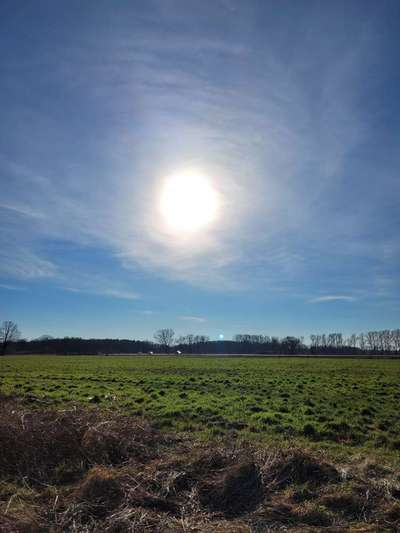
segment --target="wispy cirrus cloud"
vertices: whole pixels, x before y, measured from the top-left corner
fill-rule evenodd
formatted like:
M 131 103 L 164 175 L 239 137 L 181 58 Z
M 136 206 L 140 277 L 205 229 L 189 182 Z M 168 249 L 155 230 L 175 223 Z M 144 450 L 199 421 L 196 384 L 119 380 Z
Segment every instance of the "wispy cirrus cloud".
M 0 275 L 6 278 L 22 280 L 46 279 L 54 279 L 59 274 L 57 265 L 51 261 L 42 257 L 32 249 L 32 242 L 24 243 L 23 242 L 6 243 L 0 250 Z M 0 244 L 2 240 L 0 237 Z
M 309 299 L 309 303 L 316 303 L 329 302 L 340 301 L 351 302 L 356 301 L 356 298 L 352 296 L 344 295 L 324 295 L 326 296 L 322 296 L 314 298 L 310 300 Z
M 63 287 L 63 289 L 69 292 L 91 294 L 101 296 L 114 298 L 126 300 L 136 300 L 141 297 L 134 292 L 114 289 L 109 288 L 105 288 L 89 289 L 69 287 Z
M 224 31 L 227 11 L 207 2 L 196 8 L 196 15 L 182 3 L 168 10 L 156 1 L 144 18 L 148 22 L 128 29 L 124 19 L 115 16 L 111 31 L 106 23 L 110 13 L 99 7 L 98 32 L 89 32 L 84 18 L 73 28 L 74 46 L 58 46 L 47 52 L 49 43 L 41 42 L 20 58 L 27 67 L 35 66 L 35 76 L 29 80 L 32 95 L 42 95 L 41 79 L 60 90 L 63 105 L 53 105 L 50 93 L 38 107 L 37 98 L 27 99 L 23 110 L 5 106 L 4 129 L 10 131 L 19 156 L 0 157 L 0 169 L 8 184 L 2 192 L 3 219 L 10 229 L 8 241 L 19 253 L 0 252 L 0 273 L 28 279 L 59 276 L 66 287 L 76 287 L 83 292 L 109 291 L 135 299 L 135 290 L 87 288 L 85 277 L 90 269 L 82 263 L 82 274 L 69 272 L 63 256 L 46 256 L 39 244 L 52 240 L 102 248 L 119 261 L 122 267 L 205 289 L 228 291 L 257 288 L 290 292 L 291 285 L 309 281 L 307 266 L 312 266 L 324 282 L 332 280 L 332 290 L 348 290 L 335 284 L 338 272 L 347 271 L 342 256 L 364 263 L 383 236 L 368 232 L 371 210 L 379 220 L 374 192 L 356 183 L 353 191 L 348 175 L 364 176 L 363 168 L 352 169 L 351 153 L 368 144 L 373 129 L 365 106 L 360 106 L 373 63 L 377 32 L 370 18 L 347 17 L 346 28 L 326 11 L 305 8 L 284 47 L 273 31 L 249 32 L 255 13 L 244 4 L 236 7 L 233 33 Z M 223 199 L 218 223 L 210 231 L 186 241 L 166 234 L 156 208 L 160 181 L 168 173 L 189 165 L 198 167 L 210 176 Z M 23 93 L 27 83 L 13 59 L 7 66 L 8 83 Z M 259 16 L 274 30 L 274 11 L 260 9 Z M 329 295 L 314 299 L 312 303 L 339 300 L 349 300 L 353 297 Z M 325 258 L 333 252 L 338 261 L 334 268 Z M 385 268 L 396 261 L 393 254 L 385 258 Z M 330 41 L 324 38 L 323 29 L 332 27 Z M 214 16 L 216 32 L 210 30 L 208 21 Z M 351 46 L 346 45 L 349 34 L 356 36 Z M 362 189 L 362 202 L 353 201 Z M 35 123 L 35 133 L 25 124 Z M 12 128 L 17 119 L 22 127 Z M 320 222 L 329 219 L 329 226 Z
M 12 285 L 8 284 L 0 283 L 0 289 L 15 291 L 22 291 L 26 290 L 26 287 Z
M 38 211 L 36 211 L 32 210 L 29 206 L 25 205 L 21 205 L 15 204 L 17 205 L 5 204 L 0 202 L 0 211 L 1 209 L 5 210 L 10 211 L 15 214 L 20 215 L 27 217 L 38 218 L 43 218 L 44 214 Z
M 178 317 L 180 318 L 178 319 L 185 321 L 199 323 L 203 323 L 207 321 L 207 319 L 203 317 L 197 316 L 183 315 Z

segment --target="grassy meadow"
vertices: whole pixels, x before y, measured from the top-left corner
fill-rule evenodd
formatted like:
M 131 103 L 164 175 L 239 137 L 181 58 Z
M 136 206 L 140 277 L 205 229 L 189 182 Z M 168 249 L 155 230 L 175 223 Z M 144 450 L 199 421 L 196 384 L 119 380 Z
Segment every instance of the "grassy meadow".
M 144 416 L 163 429 L 178 431 L 192 431 L 206 438 L 240 437 L 251 440 L 297 442 L 314 446 L 331 448 L 339 452 L 361 447 L 396 457 L 400 450 L 400 360 L 356 359 L 278 358 L 151 356 L 10 356 L 0 359 L 0 393 L 21 396 L 34 405 L 73 402 L 97 406 L 106 409 L 117 409 L 124 414 Z
M 72 533 L 123 532 L 167 532 L 232 533 L 350 531 L 400 531 L 400 477 L 399 473 L 400 427 L 400 360 L 354 359 L 139 356 L 11 356 L 0 358 L 0 531 L 7 533 L 68 531 Z

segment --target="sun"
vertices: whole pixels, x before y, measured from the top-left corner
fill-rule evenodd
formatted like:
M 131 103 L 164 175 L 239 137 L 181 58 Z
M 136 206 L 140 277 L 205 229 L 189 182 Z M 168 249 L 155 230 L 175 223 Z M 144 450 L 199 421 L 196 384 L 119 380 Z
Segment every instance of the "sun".
M 216 219 L 218 211 L 219 203 L 218 194 L 212 185 L 211 181 L 207 176 L 196 170 L 187 170 L 169 176 L 165 180 L 161 191 L 159 208 L 167 229 L 178 234 L 185 234 L 195 232 L 208 226 Z

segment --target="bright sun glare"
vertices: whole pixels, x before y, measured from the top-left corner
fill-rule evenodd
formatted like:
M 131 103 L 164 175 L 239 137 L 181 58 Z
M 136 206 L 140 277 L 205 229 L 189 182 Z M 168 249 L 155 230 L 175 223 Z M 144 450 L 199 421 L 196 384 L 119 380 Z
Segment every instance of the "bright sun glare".
M 203 228 L 213 222 L 217 216 L 218 206 L 218 194 L 207 177 L 199 172 L 193 170 L 189 170 L 180 173 L 174 174 L 166 178 L 161 194 L 160 203 L 160 210 L 168 229 L 180 234 L 194 232 Z

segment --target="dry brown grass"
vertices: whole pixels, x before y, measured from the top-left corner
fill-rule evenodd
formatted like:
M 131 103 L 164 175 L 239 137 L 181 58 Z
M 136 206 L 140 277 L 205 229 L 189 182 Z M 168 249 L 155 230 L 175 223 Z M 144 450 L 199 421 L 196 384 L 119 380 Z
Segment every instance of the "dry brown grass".
M 263 500 L 264 492 L 264 488 L 261 480 L 260 469 L 254 462 L 242 462 L 236 465 L 230 466 L 214 477 L 199 484 L 198 490 L 200 503 L 213 511 L 222 512 L 228 517 L 240 515 L 255 509 L 258 503 Z
M 317 454 L 302 450 L 253 449 L 248 446 L 206 444 L 164 435 L 142 420 L 103 413 L 94 409 L 72 409 L 65 411 L 29 409 L 17 401 L 3 399 L 0 404 L 0 532 L 56 532 L 60 531 L 88 533 L 100 532 L 209 532 L 238 533 L 284 531 L 354 531 L 400 531 L 400 479 L 393 469 L 372 462 L 360 461 L 343 469 Z

